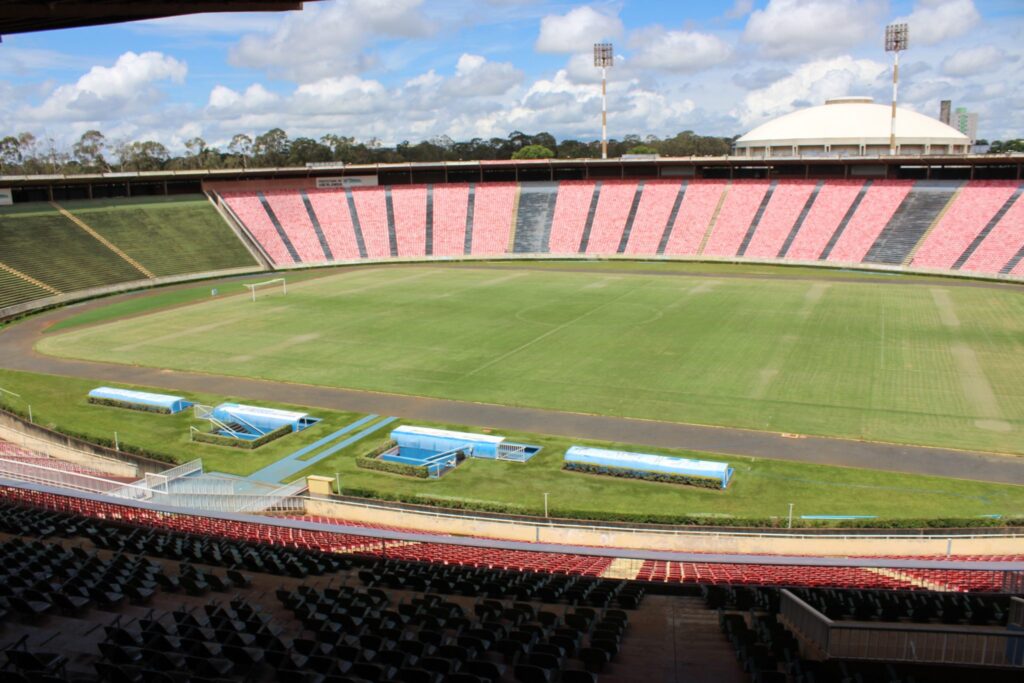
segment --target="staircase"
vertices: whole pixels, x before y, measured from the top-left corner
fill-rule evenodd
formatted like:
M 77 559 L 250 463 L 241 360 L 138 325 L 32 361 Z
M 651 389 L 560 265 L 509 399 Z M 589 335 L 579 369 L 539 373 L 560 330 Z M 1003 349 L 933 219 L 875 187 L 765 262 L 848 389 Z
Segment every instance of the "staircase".
M 602 181 L 597 181 L 594 186 L 594 190 L 586 220 L 586 221 L 579 248 L 578 253 L 585 254 L 587 250 L 601 191 L 602 185 Z
M 939 187 L 918 183 L 906 197 L 865 257 L 864 262 L 869 263 L 896 265 L 902 264 L 934 223 L 955 194 L 958 188 L 952 188 L 947 185 Z
M 620 242 L 617 249 L 617 253 L 624 254 L 628 244 L 635 219 L 642 197 L 645 185 L 644 181 L 639 181 L 631 206 Z
M 700 597 L 647 595 L 644 600 L 644 615 L 630 613 L 630 636 L 610 670 L 600 676 L 603 681 L 633 681 L 637 680 L 678 683 L 730 683 L 751 680 L 737 660 L 736 653 L 719 626 L 716 610 L 708 609 Z
M 552 218 L 557 197 L 558 184 L 551 182 L 540 182 L 536 183 L 521 183 L 520 196 L 516 218 L 514 245 L 514 253 L 547 253 L 550 235 Z

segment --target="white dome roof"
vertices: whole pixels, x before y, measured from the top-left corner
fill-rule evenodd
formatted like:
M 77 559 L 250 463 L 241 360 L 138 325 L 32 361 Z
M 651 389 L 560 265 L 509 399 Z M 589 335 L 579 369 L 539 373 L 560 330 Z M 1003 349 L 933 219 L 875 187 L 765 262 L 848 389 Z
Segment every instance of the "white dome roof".
M 736 143 L 737 147 L 752 147 L 798 145 L 888 145 L 891 121 L 891 106 L 874 103 L 870 97 L 844 97 L 829 100 L 823 105 L 799 110 L 779 117 L 759 126 L 738 139 Z M 899 145 L 969 145 L 969 140 L 966 135 L 934 118 L 906 109 L 897 108 L 896 123 L 896 137 Z

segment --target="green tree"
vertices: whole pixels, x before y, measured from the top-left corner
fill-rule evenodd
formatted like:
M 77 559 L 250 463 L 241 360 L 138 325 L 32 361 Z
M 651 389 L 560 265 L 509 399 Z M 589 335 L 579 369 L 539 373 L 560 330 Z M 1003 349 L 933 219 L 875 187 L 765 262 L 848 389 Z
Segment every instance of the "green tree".
M 104 158 L 103 153 L 106 146 L 106 140 L 103 134 L 97 130 L 89 130 L 82 134 L 79 140 L 72 147 L 73 156 L 84 171 L 102 172 L 109 171 L 109 166 Z
M 991 153 L 1024 152 L 1024 139 L 1012 139 L 1004 141 L 998 140 L 992 142 L 989 151 Z
M 512 153 L 512 159 L 522 160 L 525 159 L 549 159 L 555 156 L 554 152 L 550 149 L 541 145 L 528 145 Z
M 289 146 L 289 154 L 287 164 L 295 166 L 301 166 L 307 163 L 314 162 L 327 162 L 332 161 L 332 152 L 329 147 L 313 139 L 304 137 L 299 137 L 292 141 Z
M 0 174 L 10 174 L 21 168 L 22 157 L 20 143 L 17 137 L 11 136 L 6 136 L 0 140 Z
M 632 147 L 627 150 L 626 154 L 641 155 L 653 155 L 658 153 L 657 149 L 649 145 L 641 144 Z
M 572 159 L 593 158 L 600 155 L 599 149 L 592 144 L 574 140 L 563 140 L 557 147 L 558 157 L 564 159 Z
M 247 167 L 252 151 L 253 141 L 249 135 L 240 133 L 234 135 L 228 147 L 228 151 L 237 161 L 236 165 L 240 165 L 243 169 Z
M 252 145 L 252 154 L 256 163 L 265 167 L 273 167 L 284 166 L 287 162 L 290 146 L 288 134 L 280 128 L 274 128 L 254 138 Z
M 197 169 L 207 167 L 207 158 L 209 154 L 209 149 L 204 139 L 197 136 L 188 140 L 184 143 L 187 151 L 187 157 L 186 164 L 188 168 Z

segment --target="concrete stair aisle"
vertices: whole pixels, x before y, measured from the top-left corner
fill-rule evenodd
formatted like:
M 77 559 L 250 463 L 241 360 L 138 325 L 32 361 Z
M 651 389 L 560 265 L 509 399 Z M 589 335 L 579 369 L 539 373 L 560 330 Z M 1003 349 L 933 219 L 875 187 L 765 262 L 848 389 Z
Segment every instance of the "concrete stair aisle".
M 547 251 L 553 213 L 558 190 L 558 183 L 523 183 L 520 189 L 520 196 L 516 218 L 514 253 L 539 253 Z
M 947 185 L 929 186 L 922 182 L 916 185 L 914 189 L 904 200 L 864 258 L 864 262 L 894 265 L 902 265 L 924 236 L 940 217 L 944 209 L 948 206 L 958 189 Z
M 638 681 L 665 683 L 736 683 L 750 681 L 738 663 L 734 649 L 719 628 L 717 613 L 706 607 L 702 598 L 686 596 L 664 596 L 647 594 L 644 599 L 643 609 L 636 612 L 630 612 L 630 625 L 622 649 L 616 659 L 600 676 L 601 683 L 634 683 Z

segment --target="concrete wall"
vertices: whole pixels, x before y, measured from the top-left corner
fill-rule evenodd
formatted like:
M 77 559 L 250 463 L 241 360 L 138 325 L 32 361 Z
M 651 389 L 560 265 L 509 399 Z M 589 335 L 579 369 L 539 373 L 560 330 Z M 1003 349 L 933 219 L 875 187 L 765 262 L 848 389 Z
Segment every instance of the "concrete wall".
M 144 473 L 159 473 L 168 468 L 166 464 L 93 444 L 77 439 L 29 422 L 0 409 L 0 438 L 33 450 L 62 459 L 77 462 L 92 468 L 118 476 L 142 477 Z
M 1024 537 L 986 537 L 949 539 L 942 537 L 907 537 L 881 538 L 859 536 L 855 537 L 742 536 L 728 533 L 699 533 L 682 531 L 672 534 L 633 530 L 537 525 L 525 522 L 511 523 L 485 519 L 435 515 L 428 513 L 360 506 L 333 501 L 310 500 L 306 514 L 433 533 L 517 541 L 643 550 L 753 554 L 829 556 L 835 557 L 900 555 L 909 556 L 945 556 L 948 548 L 952 556 L 1004 554 L 1024 554 Z

